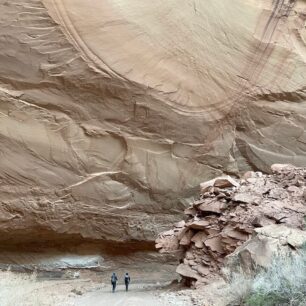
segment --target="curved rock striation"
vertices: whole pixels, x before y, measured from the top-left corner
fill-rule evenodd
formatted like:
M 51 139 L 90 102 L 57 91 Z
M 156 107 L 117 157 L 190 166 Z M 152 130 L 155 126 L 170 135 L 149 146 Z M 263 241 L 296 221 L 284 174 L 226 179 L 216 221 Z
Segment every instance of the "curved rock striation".
M 64 238 L 121 241 L 154 241 L 155 236 L 180 218 L 180 212 L 189 203 L 195 188 L 200 182 L 226 173 L 239 175 L 242 171 L 253 169 L 268 171 L 272 161 L 305 165 L 306 137 L 306 101 L 305 97 L 306 57 L 305 2 L 298 0 L 271 1 L 237 0 L 230 1 L 218 0 L 125 1 L 117 0 L 27 0 L 9 1 L 1 0 L 0 5 L 0 165 L 0 239 L 7 242 L 53 240 Z

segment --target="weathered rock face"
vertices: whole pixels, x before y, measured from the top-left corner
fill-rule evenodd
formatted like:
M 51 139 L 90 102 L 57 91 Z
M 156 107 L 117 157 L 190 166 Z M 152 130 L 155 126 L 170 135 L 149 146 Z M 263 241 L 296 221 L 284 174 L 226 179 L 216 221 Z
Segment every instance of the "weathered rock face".
M 238 249 L 228 262 L 232 262 L 231 266 L 238 266 L 238 262 L 243 270 L 251 270 L 251 266 L 256 265 L 267 266 L 278 244 L 270 241 L 275 239 L 292 248 L 300 247 L 305 239 L 305 232 L 296 230 L 291 232 L 290 228 L 304 229 L 306 209 L 306 201 L 304 196 L 306 189 L 306 168 L 296 168 L 290 165 L 273 165 L 272 167 L 273 175 L 264 175 L 260 172 L 247 172 L 241 180 L 237 181 L 229 177 L 220 177 L 201 184 L 201 197 L 185 210 L 188 220 L 177 223 L 173 229 L 160 234 L 156 242 L 156 247 L 163 253 L 173 253 L 182 255 L 181 263 L 176 271 L 187 280 L 196 280 L 198 285 L 209 282 L 218 275 L 226 257 L 231 254 L 254 234 L 254 230 L 258 233 L 257 240 L 253 240 L 242 249 Z M 272 239 L 262 239 L 265 234 Z M 265 229 L 256 230 L 265 227 Z
M 253 237 L 235 250 L 235 252 L 226 257 L 222 270 L 222 277 L 219 277 L 212 282 L 197 289 L 200 290 L 191 290 L 185 291 L 185 294 L 192 297 L 192 300 L 196 301 L 196 305 L 207 306 L 219 306 L 242 305 L 242 302 L 252 289 L 256 278 L 267 269 L 272 273 L 275 273 L 275 265 L 286 264 L 286 267 L 279 267 L 279 279 L 284 275 L 284 270 L 293 273 L 289 265 L 302 259 L 305 253 L 306 231 L 287 227 L 282 224 L 272 224 L 264 227 L 255 229 Z M 301 274 L 303 274 L 304 266 L 301 262 L 300 267 Z
M 276 256 L 288 257 L 297 250 L 300 250 L 306 241 L 306 231 L 290 228 L 283 225 L 274 224 L 255 229 L 254 237 L 241 246 L 236 249 L 234 253 L 230 254 L 226 259 L 225 263 L 226 269 L 232 273 L 240 273 L 242 272 L 247 275 L 251 275 L 254 274 L 263 268 L 268 268 Z
M 302 166 L 306 161 L 306 109 L 305 94 L 306 60 L 305 1 L 225 0 L 196 1 L 176 0 L 167 1 L 73 0 L 28 0 L 8 1 L 0 0 L 0 191 L 0 239 L 9 242 L 27 239 L 36 241 L 66 237 L 120 241 L 134 240 L 153 241 L 156 234 L 178 219 L 180 212 L 201 181 L 226 173 L 236 174 L 253 168 L 267 171 L 271 162 L 290 162 Z

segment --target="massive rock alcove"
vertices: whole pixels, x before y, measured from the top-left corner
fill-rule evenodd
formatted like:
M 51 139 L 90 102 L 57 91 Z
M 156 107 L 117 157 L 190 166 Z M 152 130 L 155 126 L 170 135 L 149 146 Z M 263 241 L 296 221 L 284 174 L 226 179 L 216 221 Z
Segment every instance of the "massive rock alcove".
M 166 229 L 180 217 L 181 212 L 193 196 L 200 182 L 225 173 L 236 175 L 250 169 L 269 171 L 269 165 L 275 162 L 305 165 L 306 137 L 306 101 L 305 96 L 306 58 L 305 1 L 299 0 L 272 1 L 238 0 L 161 0 L 151 1 L 129 0 L 26 0 L 10 1 L 0 0 L 0 7 L 0 230 L 0 239 L 8 244 L 27 240 L 34 242 L 58 240 L 65 237 L 118 242 L 137 241 L 153 243 L 157 233 Z

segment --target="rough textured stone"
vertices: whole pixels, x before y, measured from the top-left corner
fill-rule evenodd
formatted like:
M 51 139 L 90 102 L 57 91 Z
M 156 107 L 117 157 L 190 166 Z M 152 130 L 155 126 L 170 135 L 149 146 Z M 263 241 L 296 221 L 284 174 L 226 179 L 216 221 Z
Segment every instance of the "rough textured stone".
M 267 268 L 275 256 L 279 255 L 283 256 L 287 256 L 300 248 L 306 241 L 306 232 L 301 230 L 285 227 L 287 226 L 274 224 L 261 228 L 255 229 L 254 237 L 241 246 L 236 249 L 234 253 L 230 254 L 226 259 L 225 265 L 228 270 L 232 272 L 243 272 L 249 274 L 254 274 L 261 268 Z
M 236 174 L 249 170 L 270 171 L 269 166 L 272 162 L 306 165 L 306 135 L 304 128 L 306 124 L 305 90 L 306 62 L 305 2 L 300 0 L 269 1 L 263 0 L 210 0 L 204 1 L 178 0 L 132 1 L 114 0 L 30 0 L 7 1 L 1 0 L 0 5 L 0 186 L 1 190 L 0 211 L 0 239 L 4 242 L 58 240 L 63 238 L 117 241 L 153 241 L 158 233 L 180 218 L 180 213 L 189 201 L 195 187 L 202 182 L 227 173 Z
M 202 185 L 214 187 L 210 189 L 203 188 L 199 199 L 194 202 L 186 212 L 188 220 L 184 223 L 188 238 L 176 235 L 177 224 L 173 230 L 166 232 L 166 238 L 163 232 L 157 240 L 158 248 L 165 253 L 172 253 L 180 251 L 184 259 L 178 271 L 183 271 L 183 278 L 189 278 L 187 271 L 196 270 L 199 274 L 196 278 L 193 273 L 192 279 L 197 280 L 196 285 L 207 283 L 220 274 L 220 269 L 229 254 L 236 252 L 230 257 L 234 265 L 244 270 L 254 271 L 255 266 L 267 266 L 280 244 L 284 245 L 283 250 L 299 248 L 305 241 L 306 237 L 304 232 L 306 208 L 303 195 L 306 185 L 306 168 L 297 168 L 293 166 L 281 165 L 272 165 L 273 175 L 265 175 L 259 172 L 252 173 L 252 182 L 244 179 L 250 177 L 250 173 L 246 174 L 243 179 L 234 184 L 225 184 L 216 189 L 211 182 Z M 218 210 L 202 210 L 205 205 L 218 208 Z M 208 273 L 202 273 L 199 268 L 203 265 Z M 188 214 L 191 209 L 197 210 L 195 215 Z M 243 245 L 256 232 L 256 237 Z M 180 232 L 185 230 L 180 227 Z M 181 239 L 182 243 L 176 243 Z
M 234 179 L 229 176 L 221 176 L 206 182 L 204 182 L 200 184 L 201 192 L 204 193 L 213 187 L 222 188 L 231 187 L 233 186 L 238 187 L 239 185 Z
M 190 266 L 185 264 L 180 264 L 177 268 L 176 272 L 183 276 L 187 278 L 196 279 L 200 278 L 199 277 L 199 274 L 197 272 L 190 268 Z
M 197 271 L 202 278 L 197 280 L 196 287 L 197 290 L 189 290 L 184 292 L 184 295 L 191 296 L 197 305 L 206 306 L 218 306 L 241 305 L 242 298 L 246 296 L 250 289 L 252 276 L 254 276 L 264 268 L 268 268 L 275 258 L 279 256 L 283 258 L 293 258 L 298 254 L 304 253 L 306 251 L 301 249 L 302 245 L 306 242 L 306 231 L 290 228 L 283 225 L 275 224 L 255 229 L 253 237 L 241 246 L 237 248 L 235 252 L 226 257 L 222 270 L 222 277 L 218 276 L 211 282 L 207 284 L 200 282 L 204 279 L 211 273 L 203 266 L 198 266 Z M 292 245 L 290 241 L 292 238 L 295 241 Z M 274 269 L 273 273 L 276 273 Z
M 191 241 L 192 236 L 193 238 L 193 234 L 192 230 L 190 230 L 186 231 L 186 232 L 181 239 L 179 243 L 181 245 L 186 246 L 190 245 Z

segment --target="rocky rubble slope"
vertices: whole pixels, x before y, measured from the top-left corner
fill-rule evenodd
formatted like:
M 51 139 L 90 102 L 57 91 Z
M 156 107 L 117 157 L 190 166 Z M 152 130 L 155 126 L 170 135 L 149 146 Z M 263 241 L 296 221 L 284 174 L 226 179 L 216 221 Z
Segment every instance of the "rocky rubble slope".
M 283 224 L 273 224 L 258 228 L 255 228 L 253 237 L 235 250 L 235 252 L 226 257 L 222 271 L 222 277 L 218 277 L 212 282 L 203 285 L 197 290 L 184 290 L 179 293 L 190 298 L 195 306 L 223 306 L 244 305 L 245 299 L 260 282 L 257 281 L 261 279 L 261 285 L 265 283 L 267 290 L 270 284 L 275 289 L 284 279 L 284 275 L 288 277 L 287 282 L 292 284 L 292 280 L 300 281 L 298 286 L 302 287 L 304 276 L 305 267 L 300 261 L 305 254 L 306 231 L 290 227 Z M 267 284 L 262 280 L 264 273 L 265 277 Z M 290 273 L 295 273 L 299 275 L 287 275 Z
M 237 175 L 242 172 L 253 169 L 267 172 L 272 162 L 292 163 L 305 166 L 306 136 L 306 96 L 305 92 L 306 60 L 305 0 L 231 0 L 159 0 L 151 1 L 129 0 L 0 0 L 0 235 L 1 245 L 24 242 L 95 240 L 117 242 L 137 241 L 143 250 L 149 240 L 152 247 L 156 235 L 181 218 L 181 212 L 190 201 L 196 187 L 201 182 L 226 173 Z
M 229 279 L 236 273 L 242 273 L 248 276 L 254 276 L 264 268 L 269 268 L 273 262 L 273 259 L 282 257 L 283 258 L 288 258 L 293 255 L 297 254 L 302 251 L 305 252 L 306 233 L 305 229 L 301 230 L 287 226 L 283 224 L 273 224 L 254 229 L 254 236 L 244 244 L 236 249 L 235 251 L 226 258 L 224 265 L 223 274 Z
M 156 241 L 156 247 L 165 253 L 182 253 L 182 263 L 177 267 L 177 272 L 187 280 L 197 281 L 197 286 L 208 282 L 220 273 L 220 269 L 227 255 L 231 254 L 246 241 L 250 238 L 256 228 L 272 225 L 285 225 L 292 228 L 303 229 L 305 225 L 306 203 L 306 168 L 296 168 L 290 165 L 282 165 L 276 164 L 271 167 L 274 174 L 265 175 L 260 172 L 248 172 L 239 180 L 224 176 L 201 184 L 201 195 L 185 212 L 188 220 L 177 223 L 173 229 L 160 234 Z M 249 252 L 245 257 L 245 265 L 252 265 L 252 257 Z M 265 252 L 263 247 L 256 256 L 260 258 L 260 252 Z M 291 248 L 296 247 L 292 241 Z M 280 227 L 279 232 L 282 232 Z

